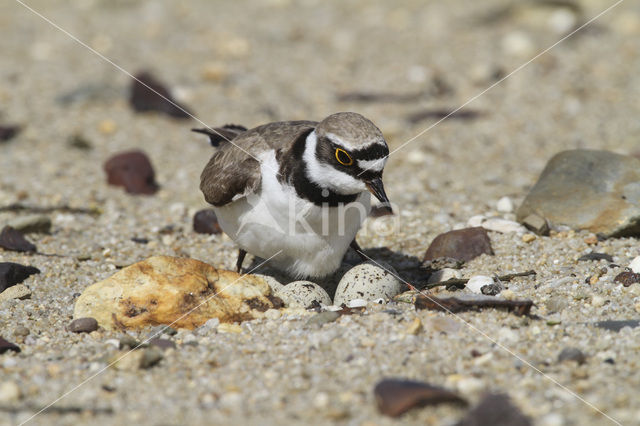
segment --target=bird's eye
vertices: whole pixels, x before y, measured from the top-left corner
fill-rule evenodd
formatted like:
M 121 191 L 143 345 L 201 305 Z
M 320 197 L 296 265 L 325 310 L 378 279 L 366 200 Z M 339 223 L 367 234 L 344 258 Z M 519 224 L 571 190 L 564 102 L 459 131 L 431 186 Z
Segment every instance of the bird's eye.
M 339 148 L 337 148 L 335 152 L 335 156 L 337 161 L 341 164 L 346 166 L 350 166 L 353 164 L 353 160 L 349 154 L 344 150 Z

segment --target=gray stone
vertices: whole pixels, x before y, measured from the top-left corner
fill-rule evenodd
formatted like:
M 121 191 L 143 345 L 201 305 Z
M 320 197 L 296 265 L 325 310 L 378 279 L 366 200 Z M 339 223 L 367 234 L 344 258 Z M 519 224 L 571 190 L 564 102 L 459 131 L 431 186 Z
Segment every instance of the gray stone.
M 317 284 L 309 281 L 294 281 L 276 291 L 276 295 L 283 300 L 288 307 L 299 307 L 308 308 L 322 305 L 327 306 L 332 304 L 331 299 L 325 290 Z
M 74 320 L 70 323 L 68 327 L 69 331 L 76 333 L 87 333 L 92 332 L 98 329 L 98 324 L 97 320 L 93 318 L 86 317 L 84 318 L 79 318 Z
M 586 356 L 580 349 L 573 347 L 567 347 L 562 350 L 558 356 L 558 362 L 570 361 L 574 361 L 579 364 L 583 364 L 586 360 Z
M 331 311 L 326 311 L 317 314 L 313 316 L 307 320 L 306 325 L 316 325 L 321 326 L 324 324 L 336 321 L 340 316 L 339 312 Z
M 549 161 L 538 180 L 525 199 L 517 212 L 517 219 L 522 222 L 530 215 L 536 214 L 546 219 L 552 227 L 567 226 L 576 230 L 587 230 L 607 237 L 636 236 L 640 235 L 640 160 L 606 151 L 580 150 L 563 151 L 556 155 Z
M 7 300 L 16 299 L 24 300 L 25 299 L 29 299 L 31 296 L 31 292 L 28 287 L 23 284 L 18 284 L 8 288 L 0 293 L 0 302 Z
M 50 233 L 52 224 L 51 219 L 45 215 L 30 215 L 26 216 L 15 217 L 6 224 L 19 231 L 24 234 L 35 233 Z
M 593 323 L 596 327 L 611 331 L 618 332 L 625 327 L 635 328 L 640 326 L 640 320 L 606 320 Z
M 548 235 L 550 230 L 549 225 L 546 219 L 536 214 L 531 214 L 522 219 L 522 224 L 528 229 L 538 235 L 544 236 Z
M 475 227 L 451 231 L 438 235 L 432 242 L 426 252 L 424 258 L 425 261 L 445 257 L 457 259 L 467 262 L 482 254 L 494 255 L 486 229 L 479 227 Z

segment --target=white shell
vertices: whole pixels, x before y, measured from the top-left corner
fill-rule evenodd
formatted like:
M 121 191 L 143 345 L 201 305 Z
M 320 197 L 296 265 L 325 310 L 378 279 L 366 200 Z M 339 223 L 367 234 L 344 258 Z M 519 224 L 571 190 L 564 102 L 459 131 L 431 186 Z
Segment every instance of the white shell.
M 334 304 L 339 306 L 343 304 L 348 304 L 351 300 L 358 299 L 363 299 L 367 301 L 375 301 L 379 299 L 389 300 L 402 291 L 402 282 L 396 278 L 396 272 L 390 266 L 380 263 L 383 267 L 377 265 L 373 263 L 364 263 L 351 268 L 342 278 L 337 287 L 334 299 Z
M 510 233 L 514 232 L 520 234 L 524 234 L 528 230 L 517 222 L 505 219 L 497 218 L 490 218 L 482 222 L 482 227 L 490 231 L 498 232 L 503 233 Z
M 640 273 L 640 256 L 638 256 L 634 258 L 629 265 L 629 266 L 635 274 L 636 273 Z
M 331 299 L 325 290 L 317 284 L 309 281 L 294 281 L 284 286 L 276 292 L 276 296 L 280 297 L 288 307 L 298 307 L 307 308 L 317 304 L 324 306 L 332 305 Z
M 467 288 L 474 293 L 481 294 L 482 287 L 493 284 L 494 283 L 493 278 L 487 276 L 477 275 L 470 278 L 466 285 L 466 289 Z
M 508 196 L 504 196 L 497 201 L 496 207 L 499 212 L 507 213 L 511 213 L 514 209 L 514 206 L 512 201 Z

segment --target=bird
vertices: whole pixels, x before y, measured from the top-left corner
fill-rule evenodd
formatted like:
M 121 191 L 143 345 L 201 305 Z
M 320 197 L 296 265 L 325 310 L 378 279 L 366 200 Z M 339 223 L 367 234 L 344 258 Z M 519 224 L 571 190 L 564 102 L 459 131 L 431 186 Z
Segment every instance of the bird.
M 389 149 L 382 132 L 373 122 L 356 112 L 340 112 L 332 114 L 320 121 L 285 121 L 268 123 L 251 129 L 238 125 L 192 130 L 210 136 L 211 144 L 218 147 L 201 173 L 200 188 L 206 201 L 212 205 L 221 228 L 240 248 L 235 268 L 240 272 L 247 253 L 266 259 L 278 269 L 295 278 L 319 278 L 329 276 L 338 270 L 347 251 L 351 247 L 363 258 L 362 251 L 354 238 L 371 210 L 371 193 L 388 209 L 392 211 L 382 180 L 383 171 L 389 156 Z

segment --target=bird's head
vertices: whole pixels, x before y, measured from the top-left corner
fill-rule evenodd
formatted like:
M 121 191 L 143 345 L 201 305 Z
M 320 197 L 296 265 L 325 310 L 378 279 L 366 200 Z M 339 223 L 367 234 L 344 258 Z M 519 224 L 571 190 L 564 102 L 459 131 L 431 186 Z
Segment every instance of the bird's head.
M 369 120 L 359 114 L 351 112 L 341 112 L 329 116 L 319 123 L 315 129 L 307 138 L 303 159 L 309 179 L 321 188 L 325 188 L 342 195 L 357 194 L 368 190 L 381 202 L 388 206 L 390 202 L 385 192 L 382 180 L 382 174 L 389 155 L 389 149 L 381 131 Z

